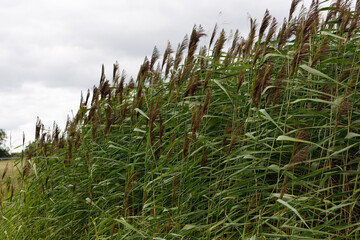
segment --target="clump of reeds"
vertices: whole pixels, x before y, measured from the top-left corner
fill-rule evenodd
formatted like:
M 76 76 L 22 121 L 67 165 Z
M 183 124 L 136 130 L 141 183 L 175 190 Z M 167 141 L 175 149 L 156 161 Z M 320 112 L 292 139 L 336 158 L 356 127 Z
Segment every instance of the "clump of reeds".
M 9 187 L 8 199 L 2 197 L 2 217 L 0 231 L 7 232 L 9 238 L 54 239 L 103 238 L 150 239 L 154 238 L 213 239 L 289 239 L 300 237 L 311 239 L 356 239 L 359 235 L 360 207 L 358 203 L 359 175 L 359 94 L 358 47 L 360 2 L 352 10 L 350 1 L 341 0 L 333 1 L 326 6 L 314 0 L 308 8 L 299 8 L 300 0 L 292 0 L 288 18 L 280 24 L 267 10 L 259 26 L 255 19 L 250 19 L 250 31 L 246 39 L 237 32 L 229 34 L 215 26 L 208 45 L 199 48 L 199 41 L 205 35 L 202 27 L 195 26 L 174 51 L 168 42 L 162 60 L 156 47 L 150 58 L 145 58 L 136 77 L 127 79 L 125 72 L 120 73 L 119 65 L 115 63 L 111 82 L 107 79 L 102 68 L 99 85 L 80 102 L 79 110 L 74 119 L 70 119 L 63 133 L 55 124 L 52 132 L 46 130 L 39 119 L 36 124 L 36 141 L 26 149 L 20 190 Z

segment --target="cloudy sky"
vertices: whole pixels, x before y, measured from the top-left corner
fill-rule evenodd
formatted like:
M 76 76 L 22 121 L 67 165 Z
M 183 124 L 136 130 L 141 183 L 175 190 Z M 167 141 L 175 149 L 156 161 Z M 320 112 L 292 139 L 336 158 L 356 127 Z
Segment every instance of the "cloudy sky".
M 5 129 L 10 138 L 7 143 L 13 149 L 22 143 L 22 132 L 26 137 L 26 142 L 33 140 L 36 120 L 38 116 L 48 129 L 56 121 L 63 130 L 67 116 L 72 116 L 72 110 L 75 114 L 79 104 L 81 91 L 85 92 L 98 84 L 102 64 L 104 64 L 107 76 L 111 77 L 112 64 L 118 60 L 121 69 L 125 69 L 128 76 L 135 75 L 145 56 L 150 56 L 155 45 L 163 52 L 169 39 L 174 49 L 186 34 L 190 33 L 194 24 L 201 24 L 209 36 L 213 29 L 216 23 L 228 32 L 232 29 L 238 29 L 243 36 L 247 36 L 249 25 L 249 16 L 261 20 L 266 9 L 281 22 L 287 15 L 292 0 L 102 0 L 0 0 L 0 128 Z M 311 0 L 304 0 L 304 5 L 309 6 Z

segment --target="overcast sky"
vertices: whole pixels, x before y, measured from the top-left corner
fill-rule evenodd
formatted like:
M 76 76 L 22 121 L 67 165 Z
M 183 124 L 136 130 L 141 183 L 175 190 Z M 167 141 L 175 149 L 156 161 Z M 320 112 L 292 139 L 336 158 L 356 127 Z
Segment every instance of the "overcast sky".
M 48 129 L 56 121 L 63 130 L 67 116 L 77 112 L 81 93 L 98 84 L 102 65 L 104 63 L 107 76 L 111 78 L 112 64 L 118 61 L 121 69 L 125 69 L 128 76 L 135 75 L 145 56 L 150 56 L 155 44 L 162 54 L 169 39 L 174 49 L 186 34 L 190 33 L 194 24 L 201 24 L 209 36 L 216 23 L 227 30 L 238 29 L 245 38 L 249 28 L 249 16 L 261 20 L 266 9 L 282 23 L 283 18 L 288 16 L 291 0 L 102 0 L 0 0 L 0 127 L 10 135 L 12 148 L 22 144 L 22 135 L 24 131 L 27 143 L 34 139 L 35 123 L 38 115 Z M 308 7 L 311 1 L 305 0 L 304 5 Z M 204 39 L 209 40 L 210 36 Z

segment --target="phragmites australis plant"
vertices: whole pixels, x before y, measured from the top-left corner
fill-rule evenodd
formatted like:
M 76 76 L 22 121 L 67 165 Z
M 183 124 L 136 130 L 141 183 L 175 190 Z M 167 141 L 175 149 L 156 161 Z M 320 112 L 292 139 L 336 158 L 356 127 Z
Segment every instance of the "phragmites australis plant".
M 238 31 L 229 34 L 215 26 L 207 46 L 199 46 L 205 34 L 202 26 L 195 26 L 175 50 L 169 42 L 161 59 L 158 48 L 154 48 L 151 58 L 145 58 L 136 78 L 128 79 L 115 63 L 111 82 L 106 78 L 103 67 L 99 85 L 80 102 L 79 110 L 73 119 L 69 119 L 63 133 L 55 126 L 53 132 L 45 131 L 40 119 L 36 125 L 36 141 L 29 146 L 22 160 L 26 164 L 21 175 L 22 181 L 12 194 L 2 194 L 0 230 L 4 239 L 296 239 L 360 239 L 360 190 L 359 186 L 360 160 L 360 96 L 359 91 L 360 41 L 360 0 L 353 4 L 348 0 L 324 1 L 313 0 L 308 9 L 299 6 L 300 0 L 293 0 L 288 18 L 279 23 L 267 10 L 261 22 L 250 18 L 250 30 L 247 38 L 241 37 Z

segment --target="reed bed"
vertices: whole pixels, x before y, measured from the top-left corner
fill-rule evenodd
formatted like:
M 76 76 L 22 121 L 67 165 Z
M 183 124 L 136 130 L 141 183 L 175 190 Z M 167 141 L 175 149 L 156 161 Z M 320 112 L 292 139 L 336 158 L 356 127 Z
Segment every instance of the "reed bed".
M 250 32 L 247 38 L 240 37 L 237 31 L 231 36 L 215 27 L 208 46 L 199 46 L 199 40 L 205 35 L 202 26 L 194 26 L 191 33 L 175 48 L 169 43 L 162 58 L 156 48 L 150 58 L 145 58 L 136 79 L 128 79 L 115 63 L 112 80 L 108 80 L 102 71 L 99 85 L 81 99 L 79 110 L 74 118 L 69 120 L 63 133 L 55 124 L 51 133 L 45 130 L 39 119 L 36 126 L 36 140 L 23 155 L 24 166 L 21 189 L 11 198 L 3 199 L 0 230 L 4 239 L 294 239 L 358 239 L 360 234 L 359 175 L 360 171 L 359 52 L 359 30 L 360 0 L 353 9 L 350 1 L 319 2 L 314 0 L 308 8 L 301 8 L 298 16 L 294 16 L 300 0 L 293 0 L 288 19 L 280 23 L 266 11 L 262 21 L 251 20 Z

